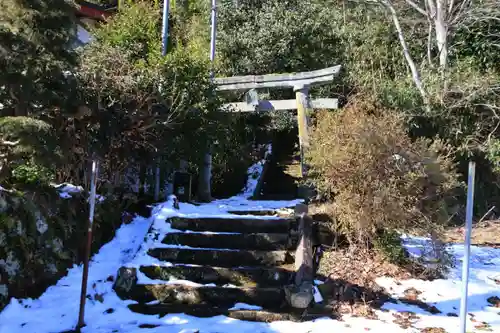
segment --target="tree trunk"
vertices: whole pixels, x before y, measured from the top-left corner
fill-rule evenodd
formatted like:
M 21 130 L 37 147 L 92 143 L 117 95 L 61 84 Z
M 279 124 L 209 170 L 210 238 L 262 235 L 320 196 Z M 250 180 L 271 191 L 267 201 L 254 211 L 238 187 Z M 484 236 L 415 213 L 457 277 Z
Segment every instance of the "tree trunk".
M 439 64 L 441 72 L 443 73 L 446 71 L 448 63 L 448 25 L 446 19 L 447 11 L 446 4 L 446 0 L 438 0 L 436 6 L 435 28 L 436 34 L 436 43 L 438 48 L 439 56 Z

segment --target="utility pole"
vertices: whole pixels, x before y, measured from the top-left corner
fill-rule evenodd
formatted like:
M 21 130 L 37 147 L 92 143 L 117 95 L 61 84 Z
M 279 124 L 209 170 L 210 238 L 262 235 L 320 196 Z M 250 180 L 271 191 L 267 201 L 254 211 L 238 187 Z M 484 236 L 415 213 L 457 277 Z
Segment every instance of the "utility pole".
M 170 0 L 164 0 L 163 7 L 162 32 L 162 56 L 164 57 L 166 56 L 168 47 L 169 22 Z M 154 199 L 156 202 L 159 201 L 160 187 L 161 176 L 160 175 L 161 171 L 160 164 L 160 156 L 157 149 L 156 149 L 155 169 L 155 173 Z M 160 85 L 161 88 L 161 82 Z
M 201 201 L 211 201 L 211 183 L 212 161 L 211 148 L 212 150 L 212 143 L 208 142 L 207 143 L 206 151 L 203 160 L 202 170 L 202 174 L 200 180 L 198 195 Z M 217 0 L 211 0 L 211 32 L 210 55 L 211 66 L 210 75 L 210 79 L 213 84 L 215 78 L 214 63 L 215 59 L 216 39 L 216 31 L 217 17 L 216 13 L 217 7 Z
M 216 27 L 217 21 L 216 23 L 217 15 L 216 17 L 217 4 L 217 0 L 210 0 L 212 1 L 211 14 L 211 35 L 210 56 L 210 60 L 212 64 L 211 73 L 211 79 L 213 83 L 214 77 L 214 62 L 215 58 L 216 36 Z

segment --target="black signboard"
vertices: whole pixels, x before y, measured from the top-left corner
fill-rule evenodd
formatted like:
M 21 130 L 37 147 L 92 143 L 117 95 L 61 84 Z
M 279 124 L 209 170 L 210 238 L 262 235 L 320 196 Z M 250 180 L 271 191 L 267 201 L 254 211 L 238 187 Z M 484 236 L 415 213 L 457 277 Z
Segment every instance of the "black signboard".
M 174 193 L 180 202 L 189 202 L 191 199 L 191 192 L 192 174 L 185 172 L 175 172 L 173 185 L 174 189 Z

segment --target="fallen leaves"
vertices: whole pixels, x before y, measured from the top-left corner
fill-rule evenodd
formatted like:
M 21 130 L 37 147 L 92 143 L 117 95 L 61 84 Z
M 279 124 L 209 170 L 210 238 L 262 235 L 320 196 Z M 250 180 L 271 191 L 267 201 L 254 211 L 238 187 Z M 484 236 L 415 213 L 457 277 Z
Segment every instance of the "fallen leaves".
M 442 329 L 444 328 L 432 327 L 428 327 L 421 330 L 421 333 L 446 333 L 446 330 Z

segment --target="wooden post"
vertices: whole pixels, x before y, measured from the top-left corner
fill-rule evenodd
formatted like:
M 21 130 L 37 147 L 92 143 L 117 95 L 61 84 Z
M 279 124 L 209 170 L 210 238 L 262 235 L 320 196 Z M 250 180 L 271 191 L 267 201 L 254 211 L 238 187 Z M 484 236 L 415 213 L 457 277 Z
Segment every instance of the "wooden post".
M 307 308 L 313 299 L 313 282 L 314 276 L 313 263 L 312 220 L 307 214 L 309 208 L 304 204 L 298 204 L 295 209 L 295 215 L 299 224 L 298 232 L 299 238 L 299 243 L 296 250 L 295 263 L 295 282 L 291 287 L 285 288 L 287 299 L 291 306 L 295 308 L 303 309 Z
M 299 243 L 296 250 L 295 263 L 295 268 L 296 274 L 295 279 L 295 283 L 298 287 L 304 283 L 313 283 L 313 254 L 312 231 L 312 221 L 311 217 L 307 215 L 308 211 L 307 205 L 303 204 L 298 204 L 295 209 L 295 215 L 299 223 L 298 229 L 299 239 Z
M 266 112 L 284 110 L 297 110 L 297 103 L 296 99 L 291 99 L 289 100 L 259 100 L 257 105 L 245 102 L 228 103 L 223 105 L 222 108 L 223 111 L 234 112 Z M 309 106 L 313 109 L 338 109 L 338 100 L 333 98 L 320 98 L 319 99 L 309 100 Z
M 80 301 L 79 314 L 78 320 L 77 329 L 80 329 L 85 326 L 84 316 L 88 281 L 89 261 L 91 253 L 92 237 L 92 232 L 96 199 L 96 189 L 98 177 L 98 164 L 95 159 L 92 164 L 91 184 L 91 188 L 89 200 L 90 204 L 87 235 L 86 251 L 84 259 L 84 266 L 82 278 Z
M 212 200 L 211 191 L 211 183 L 212 163 L 212 159 L 211 150 L 208 146 L 205 154 L 204 154 L 201 168 L 200 169 L 200 175 L 198 185 L 198 200 L 202 202 L 209 202 Z
M 305 153 L 309 147 L 309 115 L 312 111 L 312 108 L 308 94 L 308 86 L 295 86 L 294 90 L 296 94 L 297 110 L 297 117 L 299 137 L 300 151 L 300 162 L 301 174 L 303 178 L 305 177 L 307 172 L 305 162 Z

